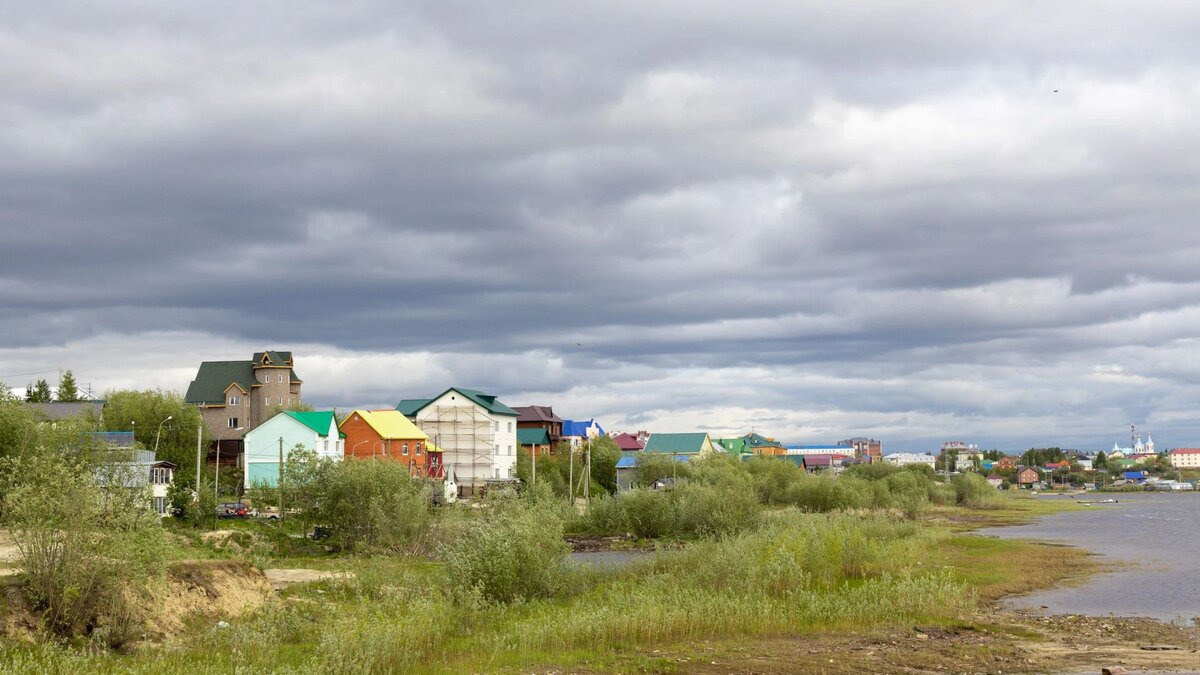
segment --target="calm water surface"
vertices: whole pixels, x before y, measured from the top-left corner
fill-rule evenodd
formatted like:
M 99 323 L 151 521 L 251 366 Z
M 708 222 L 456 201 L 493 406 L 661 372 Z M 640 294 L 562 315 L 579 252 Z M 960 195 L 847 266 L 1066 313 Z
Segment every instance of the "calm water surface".
M 1113 562 L 1122 563 L 1116 571 L 1097 575 L 1078 586 L 1054 589 L 1009 600 L 1010 606 L 1037 609 L 1045 606 L 1047 612 L 1059 614 L 1142 616 L 1168 621 L 1189 621 L 1200 616 L 1200 494 L 1130 493 L 1098 495 L 1094 493 L 1078 500 L 1113 498 L 1120 500 L 1118 504 L 1094 506 L 1082 511 L 1056 514 L 1029 525 L 979 530 L 980 534 L 1009 539 L 1025 538 L 1064 543 L 1088 549 Z M 1047 496 L 1039 498 L 1058 500 L 1068 499 L 1062 496 Z

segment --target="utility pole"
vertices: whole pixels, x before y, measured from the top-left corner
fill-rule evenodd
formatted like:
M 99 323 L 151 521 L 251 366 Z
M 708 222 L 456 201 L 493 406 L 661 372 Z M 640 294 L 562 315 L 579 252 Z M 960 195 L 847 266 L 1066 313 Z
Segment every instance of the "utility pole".
M 574 494 L 573 471 L 573 445 L 569 445 L 569 477 L 568 481 L 569 503 L 574 507 Z
M 536 444 L 531 445 L 531 461 L 532 465 L 531 476 L 531 490 L 536 486 L 536 459 L 538 452 Z
M 196 465 L 196 487 L 195 494 L 198 502 L 200 492 L 201 470 L 201 460 L 202 434 L 204 425 L 202 421 L 197 430 L 197 442 Z
M 283 444 L 284 440 L 281 436 L 278 440 L 279 448 L 279 475 L 278 479 L 279 497 L 279 518 L 281 530 L 284 524 L 285 513 L 284 506 L 284 461 Z
M 590 492 L 591 470 L 591 444 L 589 440 L 588 446 L 585 448 L 586 476 L 586 481 L 584 486 L 585 502 L 590 509 Z

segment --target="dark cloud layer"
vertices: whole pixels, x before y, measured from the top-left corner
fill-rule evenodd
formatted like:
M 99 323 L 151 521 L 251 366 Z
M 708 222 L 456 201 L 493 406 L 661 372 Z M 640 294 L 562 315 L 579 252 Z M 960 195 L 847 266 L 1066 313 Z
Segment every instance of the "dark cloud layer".
M 450 381 L 469 381 L 521 399 L 552 401 L 621 423 L 735 429 L 757 424 L 798 440 L 863 431 L 916 447 L 944 436 L 973 436 L 984 442 L 1101 444 L 1133 420 L 1163 430 L 1169 443 L 1195 442 L 1192 337 L 1200 326 L 1197 209 L 1198 13 L 1188 3 L 1057 3 L 1049 7 L 1008 3 L 840 5 L 821 3 L 524 3 L 501 10 L 445 1 L 402 3 L 347 2 L 316 8 L 277 3 L 13 5 L 0 29 L 0 215 L 5 233 L 0 281 L 0 367 L 13 373 L 125 343 L 161 353 L 164 363 L 191 364 L 206 334 L 236 345 L 307 345 L 324 380 L 306 377 L 311 395 L 328 404 L 382 402 Z M 408 370 L 386 380 L 353 364 L 389 357 Z M 116 362 L 96 377 L 125 383 Z

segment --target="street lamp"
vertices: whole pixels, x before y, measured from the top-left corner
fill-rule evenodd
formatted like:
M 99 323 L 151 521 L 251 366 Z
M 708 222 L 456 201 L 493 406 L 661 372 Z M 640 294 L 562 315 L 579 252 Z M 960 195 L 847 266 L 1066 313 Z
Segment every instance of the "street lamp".
M 155 450 L 156 456 L 158 450 L 161 433 L 162 426 L 167 422 L 172 420 L 174 416 L 169 416 L 163 420 L 158 426 L 156 434 Z
M 220 455 L 220 443 L 222 438 L 230 433 L 241 431 L 245 427 L 238 427 L 233 429 L 230 429 L 218 436 L 215 443 L 216 445 L 216 459 L 214 479 L 214 500 L 216 501 L 219 497 L 219 477 Z
M 352 447 L 350 455 L 351 457 L 356 458 L 356 450 L 360 445 L 371 442 L 367 439 L 354 444 Z
M 380 454 L 386 457 L 387 453 L 385 445 L 385 440 L 381 439 L 373 444 L 373 453 L 372 458 L 375 459 L 375 446 L 379 446 L 379 454 Z

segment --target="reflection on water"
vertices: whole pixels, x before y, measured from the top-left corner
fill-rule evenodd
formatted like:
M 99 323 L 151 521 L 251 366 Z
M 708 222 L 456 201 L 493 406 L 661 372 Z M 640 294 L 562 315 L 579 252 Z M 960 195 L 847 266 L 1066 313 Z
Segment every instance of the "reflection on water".
M 1118 564 L 1115 571 L 1094 576 L 1080 585 L 1041 592 L 1010 600 L 1011 606 L 1029 608 L 1047 607 L 1047 612 L 1096 615 L 1144 616 L 1169 621 L 1189 621 L 1200 616 L 1200 494 L 1122 493 L 1102 496 L 1118 498 L 1118 504 L 1096 505 L 1081 511 L 1056 514 L 1030 525 L 980 530 L 980 534 L 1005 538 L 1026 538 L 1065 543 L 1089 549 Z M 1047 496 L 1043 499 L 1067 499 L 1062 496 Z
M 654 555 L 654 551 L 596 551 L 594 552 L 574 552 L 569 556 L 572 561 L 596 568 L 617 568 L 645 558 Z

